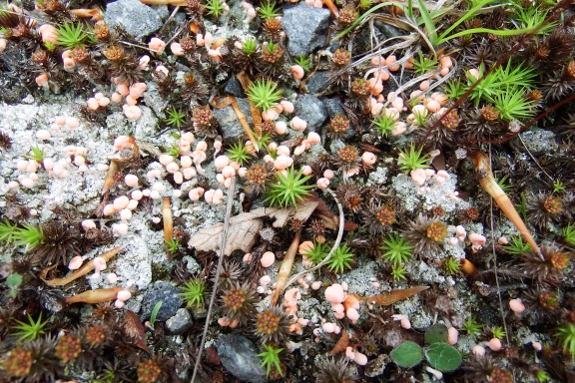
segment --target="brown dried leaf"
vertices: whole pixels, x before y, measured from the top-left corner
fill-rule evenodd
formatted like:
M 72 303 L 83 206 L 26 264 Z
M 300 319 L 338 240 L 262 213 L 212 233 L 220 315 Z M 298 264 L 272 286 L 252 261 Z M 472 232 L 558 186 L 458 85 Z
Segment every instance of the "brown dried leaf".
M 229 255 L 235 250 L 239 249 L 246 252 L 250 251 L 256 240 L 258 233 L 263 226 L 262 218 L 265 216 L 275 218 L 274 227 L 281 227 L 285 226 L 290 218 L 295 218 L 305 221 L 313 212 L 318 205 L 318 201 L 311 200 L 301 204 L 296 208 L 281 209 L 277 208 L 259 208 L 246 213 L 242 213 L 230 219 L 230 227 L 225 249 L 224 254 Z M 191 237 L 188 246 L 203 251 L 214 251 L 219 254 L 223 224 L 221 223 L 208 228 L 201 229 Z
M 338 230 L 339 226 L 339 216 L 333 213 L 325 203 L 321 200 L 319 200 L 319 203 L 315 211 L 314 216 L 322 220 L 327 229 L 334 230 Z M 353 231 L 357 229 L 358 225 L 352 222 L 348 221 L 344 221 L 344 231 Z
M 349 344 L 349 342 L 350 338 L 345 329 L 342 329 L 342 334 L 340 338 L 334 347 L 330 352 L 330 355 L 334 355 L 343 352 L 345 352 Z
M 145 329 L 138 316 L 131 310 L 127 310 L 125 316 L 123 324 L 124 332 L 135 341 L 137 346 L 143 350 L 151 354 L 151 352 L 146 343 L 146 338 Z
M 390 293 L 383 293 L 379 295 L 366 297 L 362 297 L 354 294 L 355 297 L 362 301 L 376 302 L 375 303 L 383 306 L 387 306 L 391 305 L 396 302 L 406 299 L 416 294 L 429 288 L 429 286 L 418 286 L 416 287 L 399 290 L 394 290 Z

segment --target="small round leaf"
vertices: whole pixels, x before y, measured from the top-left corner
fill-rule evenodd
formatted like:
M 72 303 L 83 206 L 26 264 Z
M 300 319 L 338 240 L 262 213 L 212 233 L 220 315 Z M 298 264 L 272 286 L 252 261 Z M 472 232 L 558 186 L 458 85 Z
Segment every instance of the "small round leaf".
M 441 342 L 446 343 L 448 338 L 448 334 L 447 327 L 442 324 L 437 324 L 428 328 L 425 334 L 425 344 L 430 345 L 437 342 Z
M 406 368 L 410 368 L 415 366 L 420 363 L 423 358 L 423 351 L 421 347 L 417 344 L 413 342 L 409 341 L 405 341 L 393 350 L 390 354 L 391 358 L 398 366 Z
M 462 357 L 458 350 L 446 343 L 437 342 L 432 344 L 426 349 L 425 354 L 427 360 L 432 367 L 444 372 L 448 372 L 456 370 L 462 364 Z

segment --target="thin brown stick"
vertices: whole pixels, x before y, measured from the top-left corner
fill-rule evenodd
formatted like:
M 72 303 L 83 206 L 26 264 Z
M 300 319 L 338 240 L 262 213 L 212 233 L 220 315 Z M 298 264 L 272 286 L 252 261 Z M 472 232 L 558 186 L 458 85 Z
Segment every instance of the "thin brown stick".
M 230 186 L 228 189 L 228 197 L 225 218 L 220 247 L 218 264 L 217 267 L 214 281 L 214 285 L 210 300 L 203 333 L 199 348 L 198 354 L 195 362 L 193 374 L 190 383 L 194 383 L 197 375 L 209 327 L 213 307 L 216 300 L 219 279 L 221 272 L 223 260 L 225 256 L 224 252 L 225 250 L 228 233 L 230 225 L 230 220 L 232 212 L 236 182 L 236 178 L 232 176 Z

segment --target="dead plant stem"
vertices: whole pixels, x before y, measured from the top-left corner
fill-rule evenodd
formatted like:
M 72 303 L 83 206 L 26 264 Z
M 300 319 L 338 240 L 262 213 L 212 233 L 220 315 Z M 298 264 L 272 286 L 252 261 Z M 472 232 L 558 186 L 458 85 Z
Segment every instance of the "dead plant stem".
M 228 197 L 225 218 L 220 247 L 218 263 L 215 276 L 214 283 L 207 314 L 204 329 L 199 347 L 198 354 L 195 362 L 193 374 L 190 383 L 194 383 L 196 378 L 208 331 L 212 312 L 216 300 L 218 283 L 222 267 L 223 260 L 225 256 L 224 252 L 225 250 L 228 233 L 230 225 L 236 182 L 236 178 L 232 176 L 230 186 L 228 189 Z

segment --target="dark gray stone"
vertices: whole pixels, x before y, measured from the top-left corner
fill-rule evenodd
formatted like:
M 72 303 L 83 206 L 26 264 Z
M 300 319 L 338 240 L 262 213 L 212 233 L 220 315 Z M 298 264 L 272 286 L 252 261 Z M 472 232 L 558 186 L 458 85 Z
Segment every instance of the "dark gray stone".
M 224 143 L 229 144 L 236 143 L 245 135 L 245 131 L 237 117 L 237 116 L 232 106 L 231 105 L 221 109 L 214 109 L 213 114 L 220 125 L 223 135 Z M 237 100 L 239 108 L 244 114 L 249 125 L 252 126 L 253 124 L 249 102 L 247 99 L 238 98 Z
M 193 321 L 191 316 L 187 309 L 181 308 L 177 310 L 176 315 L 175 315 L 168 319 L 165 323 L 167 332 L 170 334 L 175 335 L 182 334 L 193 326 Z
M 217 351 L 222 364 L 226 369 L 230 373 L 242 381 L 253 383 L 264 383 L 266 380 L 266 372 L 261 366 L 261 359 L 257 356 L 258 352 L 255 346 L 250 340 L 239 334 L 232 333 L 228 335 L 221 335 L 217 341 Z
M 342 106 L 342 102 L 339 98 L 335 97 L 336 98 L 323 98 L 322 101 L 324 104 L 330 120 L 336 117 L 338 114 L 347 117 L 346 113 Z M 355 134 L 355 130 L 353 126 L 350 121 L 350 127 L 343 137 L 347 139 L 353 137 Z
M 285 7 L 282 21 L 288 40 L 288 52 L 294 57 L 298 58 L 303 54 L 307 56 L 316 49 L 321 47 L 326 44 L 327 31 L 329 24 L 330 11 L 328 9 L 312 7 L 304 4 L 300 4 L 293 7 Z
M 156 281 L 152 287 L 148 289 L 143 299 L 141 310 L 142 310 L 141 315 L 142 320 L 146 320 L 150 318 L 151 313 L 157 302 L 161 301 L 163 302 L 157 314 L 156 319 L 158 321 L 166 321 L 175 315 L 182 304 L 183 300 L 179 294 L 183 291 L 169 283 L 161 281 Z
M 336 98 L 323 98 L 322 101 L 323 102 L 329 117 L 331 119 L 335 118 L 338 114 L 340 115 L 347 116 L 342 106 L 342 102 L 339 98 L 335 97 Z
M 168 106 L 168 100 L 163 98 L 158 90 L 158 85 L 155 81 L 150 81 L 146 83 L 147 89 L 143 96 L 147 106 L 149 106 L 159 118 L 166 118 L 165 110 Z
M 236 97 L 237 98 L 245 98 L 246 96 L 243 90 L 239 81 L 234 77 L 233 77 L 229 79 L 224 88 L 224 92 L 232 95 Z
M 294 103 L 294 114 L 307 122 L 307 128 L 309 131 L 318 132 L 320 128 L 327 118 L 328 116 L 325 106 L 318 98 L 309 94 L 298 96 Z
M 381 33 L 385 35 L 386 38 L 396 37 L 400 36 L 404 34 L 398 29 L 390 25 L 384 23 L 380 21 L 375 21 L 374 24 Z
M 306 85 L 308 92 L 312 94 L 318 93 L 324 91 L 327 87 L 328 71 L 318 71 L 309 79 Z
M 104 20 L 111 27 L 118 25 L 123 25 L 127 33 L 139 40 L 156 31 L 162 27 L 162 22 L 160 17 L 155 10 L 137 0 L 118 0 L 118 1 L 107 4 Z

